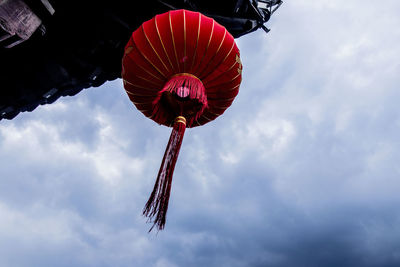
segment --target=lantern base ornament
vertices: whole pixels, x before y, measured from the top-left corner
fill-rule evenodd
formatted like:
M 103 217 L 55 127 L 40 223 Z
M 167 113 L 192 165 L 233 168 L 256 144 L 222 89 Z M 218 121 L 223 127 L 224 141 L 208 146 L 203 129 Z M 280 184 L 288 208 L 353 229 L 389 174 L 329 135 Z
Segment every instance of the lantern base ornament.
M 162 90 L 158 93 L 157 97 L 153 102 L 153 110 L 152 119 L 163 125 L 172 125 L 176 116 L 183 115 L 187 121 L 187 127 L 191 127 L 196 120 L 203 114 L 204 109 L 208 106 L 207 97 L 204 86 L 200 79 L 195 76 L 188 73 L 179 73 L 171 77 L 164 86 Z
M 173 173 L 183 139 L 186 127 L 186 119 L 182 116 L 178 116 L 175 120 L 170 138 L 163 158 L 153 190 L 148 201 L 147 202 L 143 211 L 143 215 L 149 218 L 150 222 L 154 223 L 149 232 L 157 225 L 158 230 L 162 230 L 165 225 L 171 188 Z

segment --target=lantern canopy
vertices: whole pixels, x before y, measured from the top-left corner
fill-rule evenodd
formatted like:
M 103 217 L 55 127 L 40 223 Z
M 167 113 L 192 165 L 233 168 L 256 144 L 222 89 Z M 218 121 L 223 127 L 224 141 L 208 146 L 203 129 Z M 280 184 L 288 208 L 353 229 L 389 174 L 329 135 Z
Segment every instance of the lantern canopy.
M 162 125 L 173 127 L 172 133 L 163 159 L 153 191 L 144 209 L 144 213 L 160 230 L 164 227 L 170 192 L 173 172 L 186 127 L 196 127 L 212 121 L 224 112 L 232 103 L 239 90 L 242 68 L 239 51 L 231 34 L 222 26 L 210 18 L 199 13 L 185 10 L 177 10 L 158 15 L 144 23 L 133 33 L 126 46 L 122 62 L 122 76 L 125 89 L 130 99 L 139 111 L 149 118 Z

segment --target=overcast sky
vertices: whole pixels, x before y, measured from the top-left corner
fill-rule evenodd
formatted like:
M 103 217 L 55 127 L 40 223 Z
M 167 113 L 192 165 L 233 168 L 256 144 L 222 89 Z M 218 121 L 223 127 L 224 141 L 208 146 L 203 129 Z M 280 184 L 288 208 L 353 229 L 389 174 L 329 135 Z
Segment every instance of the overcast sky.
M 267 35 L 261 30 L 237 39 L 244 68 L 240 92 L 232 106 L 220 117 L 205 126 L 187 130 L 176 167 L 165 231 L 146 233 L 151 225 L 140 215 L 152 189 L 171 129 L 156 124 L 142 115 L 130 102 L 123 89 L 121 80 L 112 81 L 98 88 L 88 89 L 73 97 L 64 98 L 51 105 L 38 107 L 34 112 L 20 114 L 13 121 L 0 121 L 0 267 L 41 266 L 151 266 L 162 267 L 185 266 L 266 266 L 327 267 L 400 266 L 400 61 L 400 4 L 399 0 L 374 1 L 295 0 L 285 2 L 268 24 L 272 31 Z

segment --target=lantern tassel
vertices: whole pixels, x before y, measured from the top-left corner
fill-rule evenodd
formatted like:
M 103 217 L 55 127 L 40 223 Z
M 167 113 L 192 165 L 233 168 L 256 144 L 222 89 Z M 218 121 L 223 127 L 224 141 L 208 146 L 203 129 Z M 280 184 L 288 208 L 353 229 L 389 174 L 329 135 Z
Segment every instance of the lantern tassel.
M 148 201 L 147 202 L 143 211 L 143 215 L 149 218 L 149 222 L 154 223 L 149 232 L 157 225 L 158 230 L 162 230 L 165 225 L 166 219 L 173 175 L 174 170 L 185 131 L 186 127 L 186 119 L 182 116 L 178 116 L 175 120 L 170 138 L 163 158 L 153 190 Z
M 206 92 L 203 84 L 200 79 L 193 75 L 188 73 L 180 73 L 171 77 L 166 83 L 161 91 L 159 91 L 157 97 L 153 101 L 153 110 L 152 119 L 161 124 L 167 125 L 175 118 L 171 115 L 171 106 L 168 104 L 166 108 L 161 101 L 162 97 L 166 91 L 175 95 L 184 102 L 189 100 L 193 101 L 189 112 L 193 115 L 187 116 L 188 110 L 175 110 L 172 114 L 181 115 L 183 114 L 186 118 L 188 127 L 191 127 L 196 120 L 201 116 L 208 105 Z

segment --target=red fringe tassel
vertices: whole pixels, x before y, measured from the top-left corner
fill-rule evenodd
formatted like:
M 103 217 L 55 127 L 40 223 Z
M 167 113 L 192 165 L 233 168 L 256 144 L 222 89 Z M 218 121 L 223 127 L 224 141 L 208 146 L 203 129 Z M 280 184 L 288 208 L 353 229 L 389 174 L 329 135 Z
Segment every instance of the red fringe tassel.
M 155 226 L 157 226 L 158 230 L 162 230 L 165 225 L 171 188 L 173 174 L 186 127 L 186 119 L 182 116 L 178 116 L 175 120 L 170 138 L 165 152 L 153 190 L 149 199 L 147 202 L 143 211 L 143 215 L 149 218 L 149 220 L 154 225 L 150 228 L 149 233 L 153 228 Z
M 200 80 L 193 75 L 186 73 L 180 73 L 170 78 L 153 102 L 153 110 L 152 119 L 161 124 L 168 124 L 168 121 L 174 119 L 174 117 L 170 118 L 171 110 L 165 110 L 160 103 L 160 99 L 165 92 L 174 93 L 181 97 L 186 99 L 195 100 L 199 105 L 193 108 L 193 115 L 187 117 L 184 110 L 180 115 L 184 115 L 187 121 L 187 126 L 191 127 L 194 121 L 198 119 L 202 114 L 206 107 L 208 106 L 207 97 L 204 86 Z

